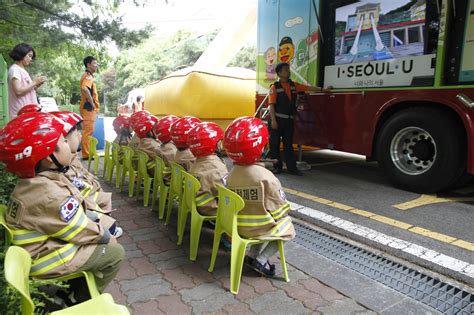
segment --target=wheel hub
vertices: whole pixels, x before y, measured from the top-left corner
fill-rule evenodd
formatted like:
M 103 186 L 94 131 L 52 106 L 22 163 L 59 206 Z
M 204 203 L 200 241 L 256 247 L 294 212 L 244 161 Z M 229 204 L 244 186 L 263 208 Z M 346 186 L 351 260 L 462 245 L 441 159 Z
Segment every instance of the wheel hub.
M 409 175 L 419 175 L 429 170 L 432 166 L 436 158 L 437 150 L 436 143 L 431 135 L 424 129 L 417 127 L 408 127 L 397 132 L 391 142 L 390 151 L 392 161 L 397 168 L 402 172 Z

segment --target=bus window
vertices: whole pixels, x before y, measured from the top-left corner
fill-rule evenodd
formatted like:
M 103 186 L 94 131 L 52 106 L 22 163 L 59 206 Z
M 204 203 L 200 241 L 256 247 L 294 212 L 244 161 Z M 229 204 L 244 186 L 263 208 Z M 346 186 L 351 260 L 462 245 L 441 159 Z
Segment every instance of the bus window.
M 450 22 L 447 42 L 446 83 L 450 85 L 465 84 L 474 84 L 474 62 L 472 57 L 474 53 L 474 0 L 455 0 L 451 11 Z
M 436 0 L 419 1 L 403 0 L 389 0 L 374 2 L 366 0 L 352 1 L 335 0 L 327 3 L 323 8 L 322 15 L 326 17 L 322 28 L 333 32 L 327 32 L 323 50 L 324 86 L 330 85 L 336 88 L 363 88 L 409 86 L 426 86 L 433 85 L 435 68 L 436 46 L 432 43 L 437 43 L 439 19 Z

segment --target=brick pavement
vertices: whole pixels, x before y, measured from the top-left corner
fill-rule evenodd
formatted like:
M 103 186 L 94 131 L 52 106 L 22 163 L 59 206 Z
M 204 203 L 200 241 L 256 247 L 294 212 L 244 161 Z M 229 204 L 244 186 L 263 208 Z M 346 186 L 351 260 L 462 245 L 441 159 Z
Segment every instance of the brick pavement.
M 291 281 L 287 283 L 280 278 L 280 267 L 278 258 L 272 258 L 277 267 L 277 279 L 267 279 L 244 266 L 239 294 L 235 296 L 229 292 L 230 252 L 220 250 L 216 262 L 216 266 L 213 274 L 207 271 L 209 265 L 213 234 L 212 230 L 203 227 L 197 261 L 193 262 L 188 259 L 189 229 L 181 246 L 177 246 L 176 223 L 175 211 L 169 226 L 165 226 L 163 221 L 158 220 L 157 213 L 141 206 L 143 201 L 137 202 L 135 198 L 129 198 L 124 192 L 120 193 L 102 181 L 102 187 L 107 191 L 113 191 L 113 206 L 117 209 L 113 214 L 125 231 L 119 242 L 126 248 L 126 258 L 116 278 L 109 286 L 106 291 L 112 294 L 116 302 L 126 305 L 135 314 L 267 314 L 375 314 L 352 299 L 325 285 L 316 279 L 288 264 L 288 270 Z

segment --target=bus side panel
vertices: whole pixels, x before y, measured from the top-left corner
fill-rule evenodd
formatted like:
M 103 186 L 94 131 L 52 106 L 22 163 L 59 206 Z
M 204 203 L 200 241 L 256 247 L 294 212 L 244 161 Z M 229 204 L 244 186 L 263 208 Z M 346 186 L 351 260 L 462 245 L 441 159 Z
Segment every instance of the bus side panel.
M 474 89 L 441 89 L 439 90 L 415 90 L 393 91 L 368 91 L 363 94 L 359 92 L 329 94 L 325 95 L 310 95 L 307 104 L 298 113 L 294 143 L 332 149 L 369 156 L 372 154 L 372 146 L 375 145 L 377 124 L 387 109 L 394 109 L 393 115 L 397 110 L 412 106 L 436 104 L 452 109 L 462 121 L 467 137 L 467 171 L 474 174 L 474 128 L 473 124 L 474 114 L 474 109 L 467 109 L 455 96 L 462 93 L 474 100 Z

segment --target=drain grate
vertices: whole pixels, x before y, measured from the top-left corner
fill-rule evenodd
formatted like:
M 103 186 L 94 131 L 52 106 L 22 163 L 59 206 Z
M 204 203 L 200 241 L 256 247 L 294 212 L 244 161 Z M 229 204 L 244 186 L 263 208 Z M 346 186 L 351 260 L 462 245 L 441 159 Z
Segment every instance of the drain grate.
M 395 290 L 404 294 L 445 314 L 468 315 L 474 314 L 474 295 L 439 280 L 426 275 L 405 266 L 339 240 L 308 227 L 297 222 L 294 222 L 296 233 L 295 242 L 315 252 L 344 266 L 360 273 Z

